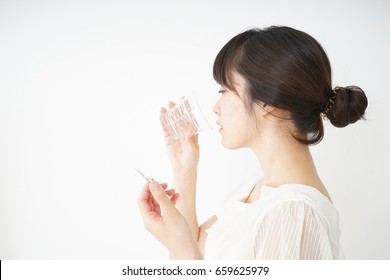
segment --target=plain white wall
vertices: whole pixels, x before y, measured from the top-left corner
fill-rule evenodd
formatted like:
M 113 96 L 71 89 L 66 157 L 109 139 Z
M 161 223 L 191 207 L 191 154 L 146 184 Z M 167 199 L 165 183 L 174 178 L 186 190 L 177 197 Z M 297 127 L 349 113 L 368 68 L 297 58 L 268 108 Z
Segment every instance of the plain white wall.
M 389 137 L 388 110 L 390 103 L 388 88 L 390 57 L 390 2 L 384 0 L 314 1 L 130 1 L 126 0 L 94 1 L 0 1 L 0 259 L 152 259 L 167 258 L 167 251 L 143 228 L 136 204 L 137 196 L 144 181 L 133 169 L 140 168 L 159 181 L 171 182 L 171 172 L 162 141 L 158 118 L 160 106 L 194 91 L 211 107 L 218 88 L 212 77 L 212 63 L 219 49 L 233 36 L 249 27 L 265 27 L 271 25 L 286 25 L 306 31 L 320 41 L 330 58 L 334 74 L 334 85 L 357 84 L 365 90 L 369 99 L 366 121 L 339 130 L 326 123 L 326 134 L 322 144 L 311 148 L 319 170 L 340 213 L 343 245 L 347 259 L 390 259 L 390 210 L 387 166 Z M 200 222 L 209 217 L 221 206 L 224 196 L 259 168 L 255 159 L 247 150 L 230 151 L 221 147 L 218 132 L 212 131 L 200 135 L 201 151 L 198 204 Z

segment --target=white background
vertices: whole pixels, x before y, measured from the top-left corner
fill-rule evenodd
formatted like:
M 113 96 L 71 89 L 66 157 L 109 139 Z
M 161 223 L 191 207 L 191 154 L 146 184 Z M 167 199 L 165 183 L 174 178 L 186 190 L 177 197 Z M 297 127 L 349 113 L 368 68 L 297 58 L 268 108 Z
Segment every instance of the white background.
M 333 69 L 334 85 L 358 85 L 365 90 L 369 100 L 367 120 L 342 129 L 326 124 L 325 140 L 312 150 L 318 169 L 340 213 L 343 246 L 347 259 L 390 259 L 390 213 L 388 173 L 389 113 L 390 98 L 388 85 L 390 58 L 390 2 L 385 0 L 349 1 L 198 1 L 131 1 L 127 0 L 93 1 L 41 1 L 0 0 L 0 259 L 167 259 L 167 251 L 143 228 L 136 204 L 137 196 L 144 181 L 133 169 L 140 168 L 157 180 L 170 183 L 171 174 L 159 127 L 159 108 L 168 102 L 195 91 L 211 109 L 219 86 L 212 80 L 212 63 L 220 48 L 232 37 L 247 28 L 274 25 L 287 25 L 307 32 L 317 39 L 328 53 Z M 246 150 L 229 151 L 221 147 L 218 132 L 212 131 L 200 135 L 201 155 L 199 170 L 198 214 L 200 222 L 212 215 L 221 205 L 224 197 L 240 183 L 259 169 L 255 157 Z

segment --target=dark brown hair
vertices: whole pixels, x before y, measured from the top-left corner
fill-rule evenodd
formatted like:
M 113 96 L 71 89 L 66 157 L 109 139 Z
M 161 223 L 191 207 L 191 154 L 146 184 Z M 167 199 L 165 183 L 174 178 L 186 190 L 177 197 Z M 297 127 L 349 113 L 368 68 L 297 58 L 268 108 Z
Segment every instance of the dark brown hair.
M 328 118 L 332 124 L 338 127 L 343 127 L 364 117 L 364 113 L 368 103 L 366 96 L 363 90 L 357 86 L 341 87 L 332 88 L 330 63 L 324 50 L 316 40 L 306 33 L 289 27 L 272 26 L 264 29 L 250 29 L 233 37 L 220 51 L 215 60 L 213 70 L 214 79 L 220 84 L 234 91 L 234 82 L 233 75 L 236 71 L 246 80 L 246 104 L 249 109 L 253 109 L 253 104 L 265 104 L 288 111 L 290 117 L 299 133 L 292 134 L 300 143 L 315 144 L 321 141 L 324 134 L 324 130 L 321 116 Z

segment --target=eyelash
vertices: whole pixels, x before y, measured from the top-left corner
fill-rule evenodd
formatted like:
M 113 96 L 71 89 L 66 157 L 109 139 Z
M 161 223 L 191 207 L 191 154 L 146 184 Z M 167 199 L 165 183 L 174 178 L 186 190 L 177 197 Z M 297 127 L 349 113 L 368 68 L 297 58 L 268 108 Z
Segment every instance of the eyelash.
M 218 94 L 222 94 L 226 92 L 226 90 L 220 90 L 219 89 Z

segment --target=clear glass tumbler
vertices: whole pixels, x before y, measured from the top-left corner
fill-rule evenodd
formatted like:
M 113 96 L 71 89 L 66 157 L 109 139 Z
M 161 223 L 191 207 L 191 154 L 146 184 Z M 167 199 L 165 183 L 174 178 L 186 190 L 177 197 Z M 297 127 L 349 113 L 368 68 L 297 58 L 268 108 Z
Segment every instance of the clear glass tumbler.
M 208 130 L 212 128 L 212 126 L 203 113 L 197 100 L 193 97 L 183 97 L 175 106 L 167 111 L 162 117 L 162 122 L 164 126 L 170 134 L 174 139 L 178 139 L 183 138 L 197 134 L 201 131 Z

